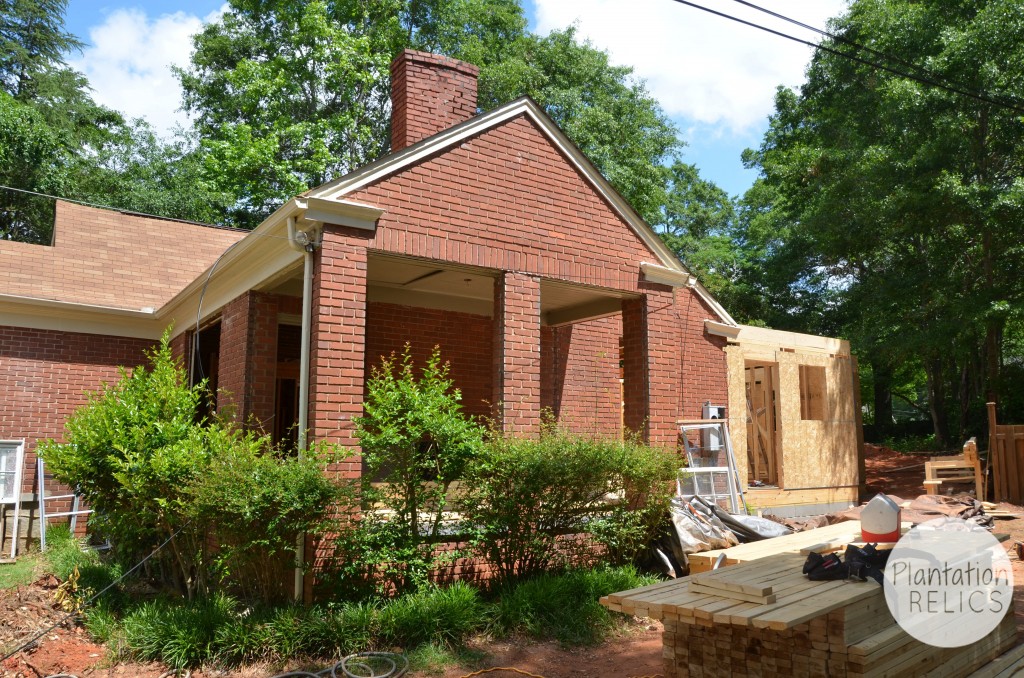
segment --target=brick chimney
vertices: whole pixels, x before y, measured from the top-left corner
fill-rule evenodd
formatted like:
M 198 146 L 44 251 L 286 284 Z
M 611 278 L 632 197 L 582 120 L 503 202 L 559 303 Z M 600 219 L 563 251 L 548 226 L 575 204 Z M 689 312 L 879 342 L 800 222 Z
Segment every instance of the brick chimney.
M 449 57 L 406 49 L 395 58 L 391 65 L 392 83 L 392 122 L 391 151 L 395 152 L 470 118 L 476 113 L 478 67 Z

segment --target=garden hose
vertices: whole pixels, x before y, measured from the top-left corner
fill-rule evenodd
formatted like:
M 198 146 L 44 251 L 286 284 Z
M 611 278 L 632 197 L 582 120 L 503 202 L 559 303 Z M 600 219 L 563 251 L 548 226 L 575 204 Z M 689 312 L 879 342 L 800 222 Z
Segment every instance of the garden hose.
M 272 678 L 398 678 L 404 675 L 408 669 L 409 664 L 407 658 L 403 654 L 387 652 L 363 652 L 347 656 L 332 666 L 318 671 L 311 671 L 299 670 L 276 675 Z
M 498 671 L 511 672 L 521 675 L 527 676 L 530 678 L 543 678 L 545 677 L 522 670 L 510 667 L 492 667 L 494 668 L 483 669 L 463 676 L 460 678 L 471 678 L 485 674 Z

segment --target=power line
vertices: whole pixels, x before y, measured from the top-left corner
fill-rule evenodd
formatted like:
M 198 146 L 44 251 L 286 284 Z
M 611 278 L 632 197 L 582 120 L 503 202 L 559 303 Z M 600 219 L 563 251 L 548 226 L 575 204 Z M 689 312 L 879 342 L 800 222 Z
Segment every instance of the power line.
M 847 44 L 857 49 L 865 51 L 885 59 L 891 60 L 929 75 L 933 75 L 924 68 L 914 63 L 851 40 L 797 20 L 760 6 L 746 0 L 733 0 L 737 3 L 808 30 L 841 43 Z
M 913 75 L 884 64 L 869 60 L 859 56 L 817 43 L 812 42 L 744 19 L 685 0 L 672 0 L 677 3 L 715 15 L 783 38 L 798 43 L 890 73 L 894 75 L 964 96 L 982 102 L 1024 114 L 1024 105 L 1020 105 L 1001 101 L 988 96 L 936 81 L 926 77 Z
M 902 58 L 857 42 L 850 39 L 810 25 L 755 4 L 746 0 L 734 0 L 734 2 L 811 31 L 835 41 L 869 53 L 881 58 L 901 64 L 923 74 L 923 77 L 936 81 L 936 86 L 944 86 L 937 81 L 943 82 L 952 91 L 959 93 L 971 95 L 970 91 L 962 91 L 948 78 L 932 72 L 924 67 Z M 1001 105 L 1016 110 L 1020 110 L 1019 106 L 1012 102 L 1001 101 Z

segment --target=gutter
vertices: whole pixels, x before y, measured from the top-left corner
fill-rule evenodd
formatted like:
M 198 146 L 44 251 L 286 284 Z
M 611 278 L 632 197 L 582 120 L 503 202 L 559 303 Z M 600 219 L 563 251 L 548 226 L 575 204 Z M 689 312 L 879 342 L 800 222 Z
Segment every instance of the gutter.
M 307 231 L 301 231 L 296 228 L 296 216 L 287 216 L 288 242 L 292 248 L 303 252 L 303 288 L 301 322 L 298 422 L 298 436 L 297 445 L 299 459 L 303 457 L 308 445 L 309 370 L 312 304 L 313 254 L 318 244 L 314 236 Z M 296 566 L 294 574 L 294 597 L 296 601 L 302 601 L 304 589 L 304 573 L 303 575 L 306 535 L 302 533 L 297 537 L 296 552 Z

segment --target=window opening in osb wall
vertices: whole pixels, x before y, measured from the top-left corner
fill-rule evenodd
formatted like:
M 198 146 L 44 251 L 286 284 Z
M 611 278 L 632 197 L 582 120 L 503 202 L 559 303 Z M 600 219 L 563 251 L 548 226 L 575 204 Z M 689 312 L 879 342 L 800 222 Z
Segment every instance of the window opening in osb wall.
M 802 420 L 818 420 L 822 421 L 826 419 L 827 391 L 825 373 L 825 367 L 821 366 L 799 365 L 799 384 Z

